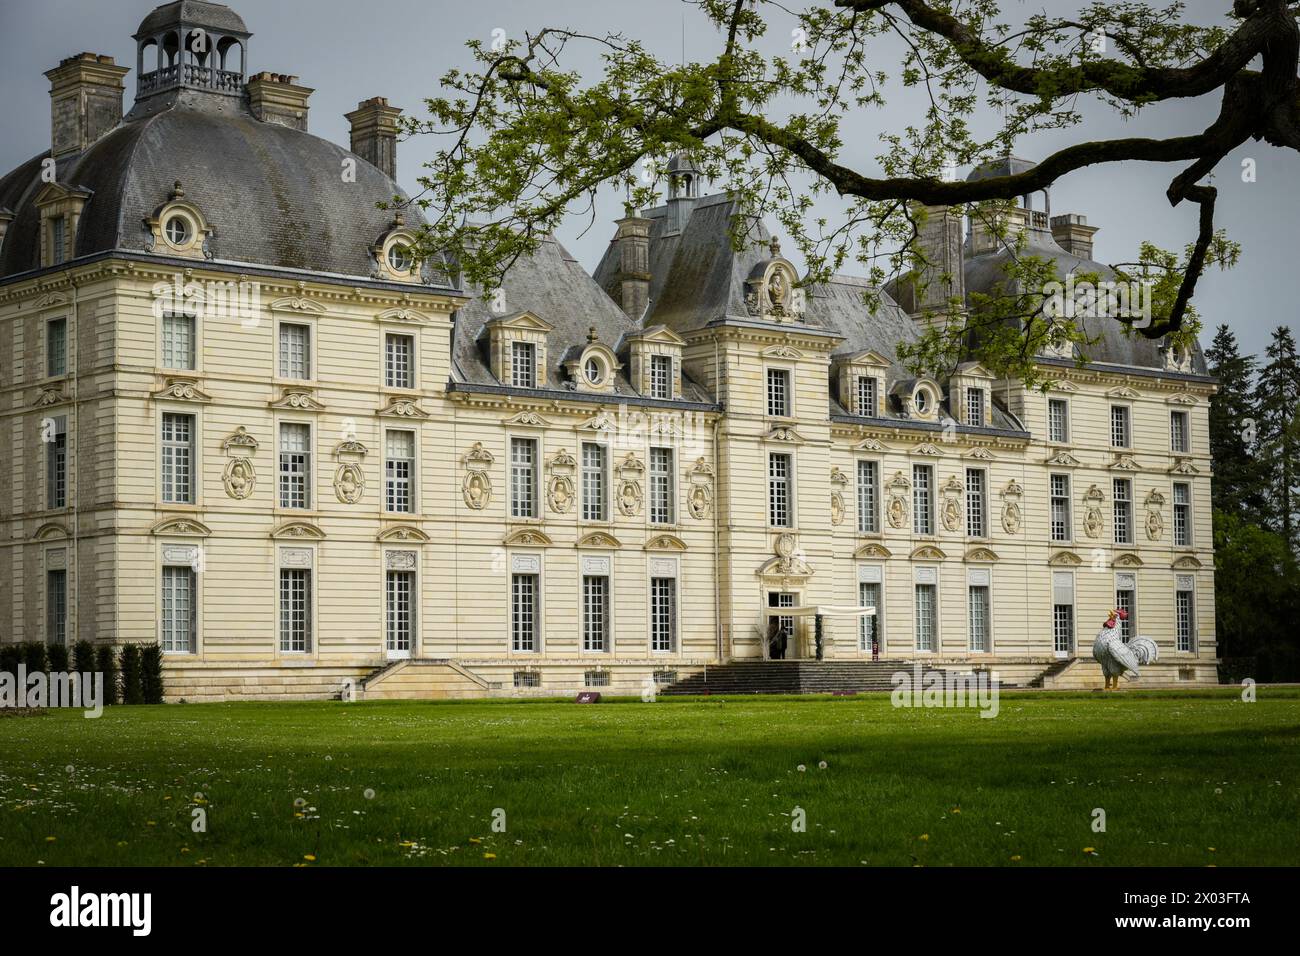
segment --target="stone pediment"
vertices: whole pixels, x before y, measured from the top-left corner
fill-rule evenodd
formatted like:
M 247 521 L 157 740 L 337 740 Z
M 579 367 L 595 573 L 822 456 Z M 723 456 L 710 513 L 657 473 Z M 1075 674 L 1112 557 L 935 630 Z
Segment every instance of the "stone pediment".
M 884 546 L 876 542 L 869 542 L 861 546 L 855 551 L 854 556 L 857 559 L 886 559 L 892 556 L 892 552 Z
M 1077 554 L 1067 551 L 1063 551 L 1053 554 L 1048 561 L 1049 566 L 1070 567 L 1076 567 L 1082 564 L 1082 560 Z
M 918 445 L 910 450 L 910 454 L 934 457 L 942 457 L 943 453 L 939 448 L 932 443 L 927 442 Z
M 168 400 L 204 403 L 211 402 L 211 397 L 200 389 L 194 380 L 178 378 L 168 378 L 162 388 L 153 392 L 153 399 L 158 400 Z
M 804 353 L 794 347 L 787 345 L 776 345 L 763 350 L 762 355 L 765 357 L 772 358 L 793 359 L 795 360 L 804 358 Z
M 805 440 L 796 429 L 790 426 L 777 426 L 769 431 L 764 437 L 764 441 L 796 444 L 803 444 Z
M 1169 469 L 1169 473 L 1174 474 L 1194 476 L 1200 474 L 1200 470 L 1188 459 L 1179 457 Z
M 1110 398 L 1132 399 L 1136 399 L 1140 397 L 1139 393 L 1130 387 L 1126 386 L 1119 386 L 1106 392 L 1106 396 Z
M 33 534 L 31 540 L 34 541 L 46 541 L 64 539 L 70 537 L 65 526 L 58 522 L 48 522 L 41 525 Z
M 375 540 L 382 542 L 426 543 L 431 540 L 430 536 L 419 528 L 408 525 L 399 525 L 386 528 L 379 532 Z
M 1131 455 L 1123 454 L 1117 456 L 1115 460 L 1110 466 L 1111 470 L 1130 471 L 1140 471 L 1141 467 Z
M 316 315 L 323 314 L 327 311 L 325 307 L 314 301 L 304 296 L 291 296 L 276 300 L 268 306 L 273 311 L 284 311 Z
M 855 450 L 863 451 L 880 452 L 888 451 L 887 447 L 877 439 L 873 438 L 867 438 L 855 446 Z
M 324 410 L 326 406 L 315 398 L 310 390 L 289 387 L 284 389 L 280 398 L 270 403 L 270 407 L 274 408 L 298 411 L 317 411 Z
M 270 537 L 274 539 L 322 540 L 326 537 L 324 532 L 313 523 L 305 521 L 291 521 L 280 525 L 271 532 Z
M 622 547 L 621 542 L 611 534 L 598 531 L 583 535 L 578 541 L 576 547 L 583 548 L 618 549 Z
M 539 528 L 526 527 L 514 530 L 506 535 L 503 540 L 503 545 L 508 547 L 515 546 L 538 547 L 553 545 L 553 540 Z
M 376 320 L 399 322 L 421 325 L 430 323 L 431 319 L 423 313 L 406 307 L 401 307 L 387 310 L 376 315 Z
M 1080 461 L 1068 451 L 1063 449 L 1056 452 L 1047 458 L 1044 463 L 1048 465 L 1052 465 L 1064 467 L 1076 467 L 1080 465 Z
M 987 563 L 996 562 L 1001 559 L 995 552 L 988 548 L 984 547 L 977 547 L 969 550 L 964 557 L 964 561 L 974 563 Z
M 687 550 L 685 542 L 676 535 L 665 533 L 652 536 L 643 547 L 648 551 L 672 551 L 681 552 Z
M 1113 559 L 1112 563 L 1115 567 L 1128 568 L 1140 568 L 1145 564 L 1138 555 L 1127 552 L 1118 555 Z
M 970 459 L 985 461 L 993 461 L 996 457 L 990 451 L 982 447 L 976 447 L 966 457 Z
M 910 555 L 911 560 L 943 560 L 947 557 L 946 553 L 936 546 L 932 545 L 921 545 L 913 550 Z
M 503 420 L 502 424 L 507 426 L 518 427 L 530 427 L 541 428 L 550 427 L 551 423 L 532 410 L 521 412 L 509 418 Z
M 150 529 L 150 534 L 157 536 L 192 536 L 207 537 L 212 533 L 209 527 L 196 519 L 184 517 L 169 517 L 156 522 Z
M 1203 563 L 1197 558 L 1191 555 L 1183 555 L 1172 562 L 1171 569 L 1186 571 L 1198 570 L 1203 567 Z
M 424 410 L 412 399 L 399 397 L 392 397 L 385 406 L 378 410 L 378 414 L 382 416 L 397 417 L 411 419 L 425 419 L 429 417 L 429 413 Z

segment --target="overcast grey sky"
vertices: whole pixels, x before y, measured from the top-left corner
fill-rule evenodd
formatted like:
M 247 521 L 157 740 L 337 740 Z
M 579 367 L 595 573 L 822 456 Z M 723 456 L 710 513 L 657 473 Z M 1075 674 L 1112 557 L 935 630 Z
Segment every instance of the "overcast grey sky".
M 474 36 L 489 42 L 498 27 L 515 36 L 546 26 L 577 27 L 587 33 L 619 32 L 639 39 L 664 58 L 712 59 L 720 38 L 679 0 L 364 0 L 230 0 L 254 34 L 249 51 L 249 69 L 295 74 L 314 90 L 309 125 L 314 134 L 347 145 L 345 114 L 364 98 L 381 94 L 408 110 L 419 110 L 422 98 L 437 92 L 439 76 L 448 68 L 470 63 L 463 43 Z M 1213 181 L 1219 187 L 1218 222 L 1243 244 L 1243 263 L 1229 273 L 1211 272 L 1202 279 L 1195 299 L 1207 325 L 1206 342 L 1219 322 L 1232 326 L 1246 351 L 1262 352 L 1275 325 L 1296 326 L 1296 223 L 1300 218 L 1300 155 L 1250 143 L 1220 164 Z M 0 170 L 8 170 L 49 146 L 48 83 L 42 74 L 63 58 L 84 50 L 109 55 L 134 69 L 136 48 L 130 34 L 157 3 L 147 0 L 0 0 L 0 53 L 4 94 L 0 109 Z M 1175 167 L 1132 164 L 1080 171 L 1059 182 L 1052 192 L 1052 213 L 1079 212 L 1097 226 L 1096 257 L 1103 262 L 1131 261 L 1144 238 L 1167 248 L 1181 248 L 1195 236 L 1196 206 L 1171 210 L 1163 195 Z M 1023 142 L 1016 152 L 1034 160 L 1078 137 L 1183 135 L 1203 129 L 1217 113 L 1217 97 L 1161 105 L 1129 123 L 1103 107 L 1087 108 L 1085 126 Z M 919 119 L 920 100 L 899 90 L 887 106 L 845 129 L 845 160 L 871 171 L 881 129 L 898 129 Z M 561 230 L 560 239 L 591 270 L 611 236 L 621 197 L 609 194 L 593 229 L 578 221 Z M 416 139 L 399 147 L 399 180 L 412 190 L 421 163 L 434 149 L 433 141 Z M 1002 0 L 1009 20 L 1041 10 L 1077 10 L 1084 0 Z M 1229 0 L 1187 0 L 1192 18 L 1216 23 Z M 1241 161 L 1248 156 L 1257 162 L 1257 182 L 1242 183 Z M 878 68 L 896 74 L 896 60 L 887 48 Z M 595 69 L 595 58 L 575 59 L 578 68 Z M 127 108 L 133 98 L 134 77 L 128 77 Z

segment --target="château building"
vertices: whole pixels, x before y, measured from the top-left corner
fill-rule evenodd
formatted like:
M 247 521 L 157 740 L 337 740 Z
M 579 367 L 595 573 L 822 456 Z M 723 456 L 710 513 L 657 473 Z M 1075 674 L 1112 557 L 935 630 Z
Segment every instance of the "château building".
M 227 5 L 187 0 L 158 7 L 138 26 L 134 106 L 122 112 L 129 68 L 85 52 L 50 69 L 52 134 L 32 159 L 0 179 L 0 422 L 8 449 L 0 480 L 0 641 L 161 642 L 170 697 L 330 696 L 347 687 L 371 697 L 570 693 L 583 686 L 633 692 L 727 662 L 770 656 L 771 609 L 789 609 L 789 659 L 916 661 L 1060 686 L 1101 684 L 1090 643 L 1107 610 L 1118 605 L 1161 652 L 1143 680 L 1212 682 L 1217 675 L 1207 402 L 1214 387 L 1200 355 L 1125 334 L 1114 319 L 1083 320 L 1097 339 L 1082 366 L 1071 349 L 1041 354 L 1051 388 L 1030 391 L 971 362 L 944 376 L 911 376 L 895 355 L 947 301 L 989 291 L 1002 281 L 1015 236 L 1066 274 L 1110 273 L 1092 260 L 1095 226 L 1026 202 L 1009 216 L 1008 235 L 929 209 L 922 238 L 934 281 L 879 290 L 849 275 L 810 288 L 760 224 L 737 251 L 728 232 L 739 210 L 681 156 L 668 168 L 665 204 L 622 217 L 593 275 L 552 238 L 489 293 L 464 286 L 445 263 L 413 259 L 420 211 L 377 208 L 396 195 L 398 108 L 375 96 L 351 111 L 347 150 L 308 132 L 310 90 L 294 77 L 248 70 L 250 30 Z

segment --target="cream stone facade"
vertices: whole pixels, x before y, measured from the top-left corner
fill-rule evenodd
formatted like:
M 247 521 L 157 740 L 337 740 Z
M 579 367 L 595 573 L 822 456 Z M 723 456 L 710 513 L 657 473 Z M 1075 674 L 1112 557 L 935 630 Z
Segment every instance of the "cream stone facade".
M 10 454 L 0 477 L 0 639 L 164 643 L 169 697 L 428 697 L 642 690 L 730 661 L 769 657 L 769 607 L 876 607 L 876 618 L 826 617 L 819 645 L 824 661 L 921 660 L 938 667 L 995 669 L 1005 681 L 1063 686 L 1101 683 L 1089 653 L 1096 628 L 1118 602 L 1161 651 L 1145 680 L 1212 682 L 1217 674 L 1207 401 L 1214 388 L 1199 353 L 1180 355 L 1119 333 L 1112 319 L 1083 367 L 1072 354 L 1041 356 L 1054 384 L 1044 393 L 995 379 L 973 362 L 948 375 L 914 379 L 897 364 L 893 348 L 916 334 L 928 304 L 891 289 L 872 310 L 851 276 L 809 289 L 761 226 L 740 253 L 726 239 L 734 208 L 725 196 L 698 196 L 701 177 L 683 157 L 672 166 L 666 205 L 624 217 L 593 277 L 551 239 L 497 290 L 465 289 L 446 266 L 409 257 L 419 218 L 375 209 L 395 191 L 395 108 L 379 97 L 359 104 L 349 152 L 306 133 L 309 89 L 270 73 L 244 78 L 249 31 L 229 7 L 189 0 L 160 7 L 141 24 L 137 104 L 122 117 L 122 68 L 86 53 L 51 70 L 55 145 L 0 181 L 0 414 Z M 1027 202 L 1021 225 L 1031 244 L 1070 270 L 1090 271 L 1093 230 L 1077 215 L 1050 219 Z M 926 240 L 963 257 L 956 294 L 987 288 L 1007 252 L 945 214 Z M 813 619 L 791 618 L 790 659 L 820 656 Z M 222 155 L 221 175 L 199 173 L 199 153 Z M 180 41 L 198 28 L 213 42 L 198 50 Z

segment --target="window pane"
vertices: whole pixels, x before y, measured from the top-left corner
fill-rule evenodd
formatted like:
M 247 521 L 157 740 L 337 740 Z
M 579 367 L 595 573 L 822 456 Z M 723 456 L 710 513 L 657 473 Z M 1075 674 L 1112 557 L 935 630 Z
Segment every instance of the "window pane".
M 607 505 L 606 450 L 604 446 L 594 443 L 584 443 L 582 447 L 582 468 L 583 516 L 586 521 L 607 521 Z
M 414 513 L 415 436 L 413 432 L 400 430 L 386 431 L 385 488 L 385 502 L 386 510 L 399 513 Z
M 309 425 L 297 423 L 282 423 L 280 427 L 279 484 L 280 507 L 285 508 L 305 509 L 310 507 L 311 433 Z
M 874 417 L 878 414 L 877 393 L 877 379 L 872 376 L 859 376 L 858 381 L 858 401 L 857 414 L 869 417 Z
M 280 620 L 280 649 L 284 652 L 305 652 L 311 648 L 311 571 L 307 569 L 291 568 L 281 568 L 280 574 L 279 616 Z
M 46 442 L 47 474 L 47 507 L 54 509 L 64 508 L 67 504 L 67 451 L 66 416 L 58 416 L 52 419 L 53 424 L 52 433 L 46 434 L 42 424 L 42 440 Z
M 537 518 L 535 473 L 536 465 L 536 441 L 532 439 L 512 438 L 511 443 L 511 500 L 512 516 L 519 518 Z
M 531 388 L 536 386 L 536 352 L 534 343 L 514 342 L 511 349 L 511 384 L 515 387 Z
M 583 650 L 588 651 L 607 651 L 609 613 L 609 577 L 601 575 L 589 575 L 583 577 Z
M 985 423 L 984 390 L 979 388 L 967 388 L 967 412 L 968 424 L 977 427 L 982 427 Z
M 59 569 L 47 571 L 46 608 L 46 643 L 64 646 L 67 642 L 66 625 L 67 603 L 66 570 Z
M 283 323 L 279 327 L 279 376 L 283 378 L 310 379 L 310 329 L 307 325 Z
M 858 460 L 858 529 L 860 533 L 877 533 L 879 529 L 878 502 L 878 466 L 876 461 Z
M 167 652 L 192 653 L 196 650 L 195 642 L 196 622 L 196 574 L 190 566 L 164 566 L 162 573 L 162 649 Z
M 162 500 L 169 503 L 194 503 L 194 416 L 181 414 L 165 413 L 162 420 L 161 448 L 162 468 Z
M 676 642 L 676 578 L 651 578 L 651 649 L 655 651 L 674 651 Z
M 50 321 L 47 325 L 47 376 L 58 376 L 66 374 L 67 370 L 66 357 L 67 320 L 61 318 Z
M 883 609 L 881 605 L 881 584 L 876 582 L 859 582 L 859 607 L 875 607 L 877 612 L 875 616 L 864 616 L 860 618 L 860 650 L 867 651 L 879 651 L 878 629 L 880 621 L 883 620 Z
M 933 533 L 932 492 L 932 466 L 915 465 L 913 469 L 913 513 L 914 533 L 928 535 Z
M 182 314 L 165 313 L 162 320 L 163 338 L 163 365 L 167 368 L 193 370 L 196 366 L 195 356 L 196 342 L 194 317 Z
M 769 459 L 769 520 L 772 527 L 790 527 L 792 523 L 791 502 L 791 456 L 784 454 L 770 454 Z
M 385 383 L 388 388 L 414 388 L 414 337 L 407 335 L 390 333 L 386 335 L 385 362 Z
M 514 651 L 535 651 L 537 647 L 536 639 L 537 609 L 537 576 L 532 574 L 513 574 L 512 579 L 512 647 Z
M 654 399 L 672 399 L 673 360 L 671 356 L 663 355 L 652 355 L 650 368 L 651 374 L 651 395 Z
M 970 635 L 969 633 L 970 651 L 986 653 L 990 649 L 989 636 L 990 590 L 988 586 L 970 585 L 968 594 Z
M 916 641 L 916 651 L 935 651 L 937 611 L 936 613 L 936 586 L 932 584 L 915 584 Z
M 388 570 L 386 574 L 386 647 L 389 652 L 408 653 L 412 650 L 415 622 L 415 572 L 400 570 Z
M 1131 483 L 1128 479 L 1113 479 L 1113 490 L 1114 542 L 1118 544 L 1132 544 L 1132 516 Z
M 674 520 L 675 494 L 673 476 L 673 449 L 667 448 L 651 447 L 650 452 L 649 478 L 650 482 L 650 498 L 649 519 L 652 524 L 671 524 Z
M 1069 441 L 1068 410 L 1068 402 L 1063 399 L 1050 399 L 1049 404 L 1049 441 L 1064 443 Z
M 1070 491 L 1069 476 L 1060 474 L 1050 475 L 1051 532 L 1051 541 L 1067 541 L 1071 539 Z
M 966 494 L 967 536 L 979 538 L 986 536 L 985 501 L 985 472 L 981 469 L 966 469 Z
M 788 417 L 790 413 L 790 401 L 789 390 L 790 374 L 788 370 L 774 369 L 768 369 L 767 374 L 768 400 L 768 415 L 774 417 Z
M 1129 409 L 1125 406 L 1111 406 L 1111 444 L 1115 447 L 1126 448 L 1130 446 L 1129 423 Z

